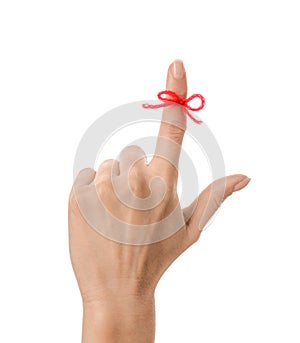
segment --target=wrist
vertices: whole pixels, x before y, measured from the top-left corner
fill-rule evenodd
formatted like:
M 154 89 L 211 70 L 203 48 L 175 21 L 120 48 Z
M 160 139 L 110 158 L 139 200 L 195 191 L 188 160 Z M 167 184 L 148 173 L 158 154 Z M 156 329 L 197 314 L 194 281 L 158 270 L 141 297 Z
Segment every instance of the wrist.
M 155 311 L 154 296 L 146 295 L 130 295 L 126 295 L 110 296 L 92 301 L 88 301 L 83 302 L 83 343 L 90 343 L 103 341 L 108 343 L 113 342 L 133 342 L 150 343 L 154 342 Z

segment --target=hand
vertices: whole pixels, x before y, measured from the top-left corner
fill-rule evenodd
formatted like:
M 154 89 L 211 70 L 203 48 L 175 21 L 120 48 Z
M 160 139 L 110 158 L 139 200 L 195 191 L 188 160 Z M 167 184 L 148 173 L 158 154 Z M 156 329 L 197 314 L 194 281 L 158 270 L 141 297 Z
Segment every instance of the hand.
M 139 147 L 133 146 L 125 148 L 120 155 L 120 161 L 108 160 L 101 164 L 97 172 L 91 169 L 82 170 L 75 181 L 70 195 L 69 208 L 69 236 L 71 260 L 82 296 L 84 313 L 83 328 L 83 342 L 154 342 L 154 291 L 159 280 L 171 263 L 191 245 L 197 241 L 206 223 L 225 199 L 234 192 L 244 188 L 251 179 L 243 175 L 234 175 L 215 181 L 205 189 L 187 209 L 181 209 L 177 193 L 177 183 L 178 175 L 177 166 L 186 124 L 186 117 L 178 106 L 165 107 L 159 132 L 155 155 L 148 165 L 144 153 Z M 117 236 L 122 240 L 126 238 L 130 244 L 124 244 L 107 238 L 99 233 L 95 225 L 91 226 L 81 207 L 95 212 L 95 193 L 107 211 L 101 212 L 99 224 L 108 232 L 118 225 Z M 181 61 L 175 61 L 169 68 L 167 78 L 167 89 L 172 90 L 182 97 L 186 97 L 187 89 L 186 73 Z M 146 238 L 148 244 L 136 244 L 132 227 L 139 225 L 149 228 L 149 234 Z

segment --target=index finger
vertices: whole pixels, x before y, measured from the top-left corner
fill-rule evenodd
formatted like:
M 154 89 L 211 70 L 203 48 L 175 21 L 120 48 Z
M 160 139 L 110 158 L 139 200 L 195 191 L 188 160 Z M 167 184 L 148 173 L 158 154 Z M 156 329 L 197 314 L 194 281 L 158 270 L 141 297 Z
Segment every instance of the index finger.
M 174 165 L 177 168 L 181 150 L 181 147 L 186 127 L 186 117 L 180 105 L 174 104 L 164 108 L 156 145 L 155 154 L 153 158 L 154 164 L 158 159 L 161 163 L 165 163 L 166 168 L 174 169 Z M 182 60 L 175 60 L 169 67 L 167 76 L 166 89 L 174 92 L 183 98 L 186 98 L 187 92 L 187 81 L 185 69 Z M 165 162 L 161 161 L 161 159 L 169 160 Z

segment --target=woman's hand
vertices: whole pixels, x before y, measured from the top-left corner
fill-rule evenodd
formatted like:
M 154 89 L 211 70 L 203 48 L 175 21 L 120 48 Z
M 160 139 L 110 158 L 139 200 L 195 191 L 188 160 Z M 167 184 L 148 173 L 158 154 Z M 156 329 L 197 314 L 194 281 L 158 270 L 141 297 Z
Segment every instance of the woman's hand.
M 216 181 L 206 188 L 188 208 L 181 210 L 177 193 L 177 184 L 178 174 L 177 167 L 181 146 L 185 131 L 186 119 L 179 106 L 172 106 L 164 109 L 155 155 L 148 165 L 143 150 L 135 146 L 127 147 L 120 153 L 120 161 L 108 160 L 101 164 L 97 172 L 91 169 L 85 169 L 79 173 L 71 192 L 69 204 L 69 235 L 71 259 L 83 300 L 84 315 L 83 328 L 83 342 L 91 343 L 96 342 L 154 342 L 154 291 L 159 280 L 171 263 L 191 245 L 197 241 L 204 226 L 226 197 L 246 186 L 251 179 L 243 175 L 233 175 Z M 182 97 L 186 97 L 187 89 L 186 74 L 181 61 L 175 61 L 169 68 L 167 78 L 167 89 L 174 91 Z M 138 225 L 144 231 L 136 232 Z M 108 239 L 112 230 L 114 239 Z M 99 234 L 100 231 L 108 234 Z

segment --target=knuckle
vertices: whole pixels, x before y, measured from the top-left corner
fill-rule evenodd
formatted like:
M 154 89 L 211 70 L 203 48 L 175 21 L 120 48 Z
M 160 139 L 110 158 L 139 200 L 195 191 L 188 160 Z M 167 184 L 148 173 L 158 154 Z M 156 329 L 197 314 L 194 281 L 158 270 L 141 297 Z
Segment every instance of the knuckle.
M 105 170 L 109 169 L 113 166 L 114 160 L 112 159 L 108 159 L 104 161 L 100 164 L 100 165 L 98 169 L 98 172 L 101 172 Z
M 175 121 L 174 123 L 170 124 L 171 123 L 166 123 L 165 126 L 166 136 L 173 141 L 180 144 L 183 138 L 184 133 L 185 131 L 176 125 Z
M 213 204 L 216 208 L 219 208 L 221 206 L 224 199 L 224 192 L 225 190 L 220 182 L 220 180 L 215 180 L 209 187 L 209 195 Z
M 73 207 L 76 203 L 76 198 L 74 193 L 74 189 L 72 188 L 70 193 L 69 196 L 69 207 Z
M 99 166 L 97 174 L 96 173 L 95 183 L 98 185 L 108 184 L 111 183 L 112 177 L 113 166 L 116 161 L 112 159 L 107 159 L 109 160 L 106 160 Z
M 135 180 L 141 181 L 145 181 L 147 177 L 146 176 L 147 174 L 145 168 L 143 168 L 139 165 L 136 163 L 134 163 L 130 166 L 128 174 L 128 178 Z
M 150 192 L 149 181 L 145 172 L 140 168 L 136 166 L 137 167 L 132 167 L 130 172 L 128 176 L 128 183 L 130 188 L 133 193 L 140 197 L 144 197 L 149 196 Z
M 121 154 L 132 153 L 137 153 L 137 152 L 141 154 L 144 154 L 144 152 L 142 148 L 140 146 L 136 145 L 128 145 L 130 146 L 126 146 L 121 152 Z

